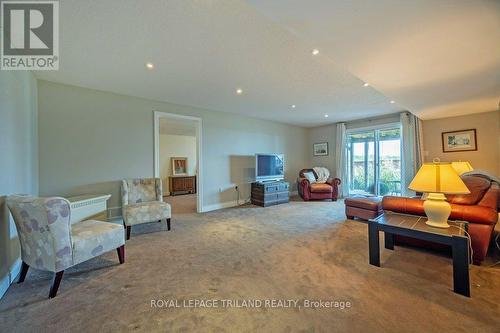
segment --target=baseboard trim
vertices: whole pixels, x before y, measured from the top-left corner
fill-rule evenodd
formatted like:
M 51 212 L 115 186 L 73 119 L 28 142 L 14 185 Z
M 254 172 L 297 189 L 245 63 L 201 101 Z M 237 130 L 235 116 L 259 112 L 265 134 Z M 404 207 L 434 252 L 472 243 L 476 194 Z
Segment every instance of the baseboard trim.
M 10 275 L 9 273 L 3 277 L 0 281 L 0 299 L 4 296 L 10 285 Z
M 236 200 L 232 201 L 225 202 L 217 204 L 207 205 L 203 206 L 202 213 L 208 212 L 221 209 L 235 207 L 239 206 L 241 204 L 246 204 L 252 202 L 250 201 L 252 200 L 249 199 L 245 200 L 240 200 L 239 204 Z M 291 191 L 289 196 L 296 196 L 298 195 L 298 191 Z
M 21 258 L 17 258 L 15 262 L 13 264 L 10 269 L 10 283 L 11 285 L 20 273 L 22 264 L 22 262 Z
M 208 205 L 203 206 L 202 212 L 208 212 L 221 209 L 234 207 L 238 206 L 238 202 L 236 201 L 230 201 L 221 203 L 216 204 Z
M 0 299 L 4 296 L 10 286 L 14 281 L 19 274 L 21 269 L 22 260 L 19 258 L 10 266 L 9 271 L 0 281 Z

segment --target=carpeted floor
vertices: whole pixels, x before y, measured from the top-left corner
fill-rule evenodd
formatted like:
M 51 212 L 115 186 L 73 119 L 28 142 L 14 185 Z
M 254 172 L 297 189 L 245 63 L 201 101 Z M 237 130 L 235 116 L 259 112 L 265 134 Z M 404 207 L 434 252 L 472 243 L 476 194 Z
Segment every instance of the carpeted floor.
M 471 267 L 472 297 L 467 298 L 451 292 L 451 260 L 446 256 L 412 248 L 396 247 L 395 251 L 382 250 L 382 268 L 368 265 L 367 247 L 367 225 L 361 222 L 345 220 L 342 202 L 293 202 L 289 204 L 265 208 L 250 206 L 223 210 L 202 214 L 178 214 L 173 217 L 173 231 L 164 231 L 165 226 L 158 223 L 136 228 L 126 246 L 126 263 L 119 266 L 115 251 L 67 270 L 56 299 L 47 300 L 51 274 L 31 270 L 24 284 L 13 284 L 0 303 L 0 331 L 82 331 L 105 332 L 113 331 L 216 332 L 497 332 L 500 325 L 500 267 Z M 150 300 L 166 300 L 224 300 L 274 299 L 287 300 L 298 299 L 300 305 L 306 300 L 333 300 L 350 302 L 350 308 L 275 308 L 262 306 L 257 308 L 153 308 Z
M 184 195 L 168 196 L 164 196 L 163 201 L 169 203 L 172 208 L 172 214 L 179 214 L 196 213 L 196 206 L 197 194 L 182 194 Z

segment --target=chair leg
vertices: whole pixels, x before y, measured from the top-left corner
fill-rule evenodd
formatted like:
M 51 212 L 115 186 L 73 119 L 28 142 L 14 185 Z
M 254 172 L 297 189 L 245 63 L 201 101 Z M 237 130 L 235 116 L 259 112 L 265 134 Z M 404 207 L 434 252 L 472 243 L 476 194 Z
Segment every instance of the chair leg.
M 64 272 L 64 270 L 56 273 L 55 273 L 52 285 L 50 290 L 49 297 L 49 298 L 53 298 L 56 297 L 60 283 L 62 279 Z
M 22 263 L 21 270 L 18 281 L 18 283 L 20 283 L 24 282 L 25 278 L 26 278 L 29 267 L 30 266 L 23 261 Z
M 123 245 L 118 248 L 117 247 L 117 252 L 120 264 L 123 264 L 125 261 L 125 245 Z
M 167 230 L 170 231 L 171 229 L 171 219 L 169 218 L 166 219 L 167 225 Z
M 127 237 L 126 235 L 126 240 L 129 240 L 130 238 L 131 230 L 131 226 L 126 226 L 126 231 Z

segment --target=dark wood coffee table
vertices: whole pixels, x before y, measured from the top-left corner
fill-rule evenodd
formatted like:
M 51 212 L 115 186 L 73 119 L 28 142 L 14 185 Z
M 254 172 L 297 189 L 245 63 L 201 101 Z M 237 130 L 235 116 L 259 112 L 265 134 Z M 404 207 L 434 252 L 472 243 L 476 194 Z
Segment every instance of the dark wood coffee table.
M 385 233 L 385 249 L 394 250 L 394 235 L 399 235 L 417 239 L 451 246 L 453 259 L 453 280 L 454 292 L 465 296 L 470 297 L 469 269 L 469 241 L 465 231 L 467 231 L 467 222 L 457 221 L 448 221 L 450 228 L 439 228 L 431 227 L 426 224 L 427 218 L 418 216 L 387 212 L 374 219 L 368 221 L 369 248 L 369 264 L 380 267 L 380 257 L 379 230 Z

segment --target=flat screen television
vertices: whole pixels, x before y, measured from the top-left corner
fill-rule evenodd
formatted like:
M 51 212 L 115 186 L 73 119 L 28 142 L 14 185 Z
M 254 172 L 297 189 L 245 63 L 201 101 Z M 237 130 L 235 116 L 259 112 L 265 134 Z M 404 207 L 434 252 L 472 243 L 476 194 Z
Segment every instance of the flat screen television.
M 271 181 L 284 180 L 284 154 L 256 154 L 256 169 L 256 181 L 259 182 Z

